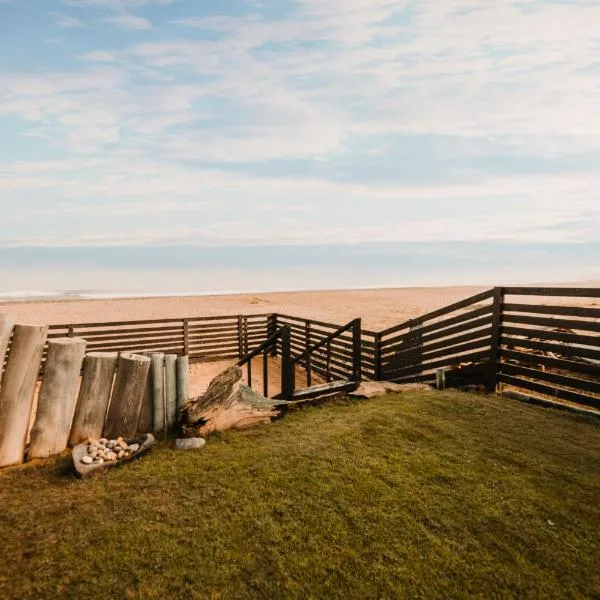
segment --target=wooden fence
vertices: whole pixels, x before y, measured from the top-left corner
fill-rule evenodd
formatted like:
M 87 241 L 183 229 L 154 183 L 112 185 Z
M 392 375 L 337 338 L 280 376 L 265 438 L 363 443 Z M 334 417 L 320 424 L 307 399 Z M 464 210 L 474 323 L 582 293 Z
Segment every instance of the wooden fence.
M 548 299 L 600 298 L 600 289 L 564 288 L 497 288 L 502 306 L 501 321 L 494 354 L 497 359 L 497 381 L 501 384 L 523 389 L 548 396 L 593 407 L 600 408 L 600 308 L 593 306 L 575 306 L 558 301 L 547 305 Z M 534 297 L 546 299 L 544 304 L 530 302 Z
M 589 299 L 600 298 L 600 288 L 517 288 L 509 287 L 492 289 L 380 332 L 360 330 L 361 378 L 367 380 L 383 380 L 399 382 L 434 382 L 438 369 L 445 369 L 447 386 L 485 385 L 489 391 L 495 390 L 498 383 L 560 399 L 600 408 L 600 306 L 590 306 Z M 192 360 L 242 358 L 261 345 L 282 326 L 289 326 L 292 359 L 300 357 L 308 350 L 340 329 L 340 325 L 282 314 L 255 315 L 56 325 L 50 327 L 50 337 L 79 336 L 88 340 L 88 351 L 166 352 L 189 355 Z M 354 379 L 356 335 L 348 329 L 310 354 L 310 369 L 326 381 Z M 272 356 L 281 356 L 281 339 L 268 350 Z M 587 305 L 581 306 L 583 299 L 588 299 Z M 300 359 L 300 366 L 308 366 Z
M 87 352 L 107 351 L 160 352 L 187 355 L 192 359 L 231 359 L 240 357 L 265 340 L 267 335 L 269 315 L 257 315 L 149 320 L 75 324 L 50 326 L 49 338 L 66 337 L 83 337 L 88 341 Z
M 464 383 L 484 383 L 489 380 L 494 328 L 497 327 L 498 318 L 494 302 L 494 289 L 480 294 L 385 330 L 378 334 L 379 341 L 380 379 L 398 382 L 435 381 L 436 369 L 449 368 L 448 383 L 455 386 Z

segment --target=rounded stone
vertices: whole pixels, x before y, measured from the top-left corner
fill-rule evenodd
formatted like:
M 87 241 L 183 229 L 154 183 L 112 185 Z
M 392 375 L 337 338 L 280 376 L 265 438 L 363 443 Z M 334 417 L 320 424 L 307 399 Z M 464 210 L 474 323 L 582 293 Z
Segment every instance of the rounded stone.
M 206 444 L 206 440 L 200 436 L 195 438 L 182 438 L 176 439 L 175 443 L 175 447 L 180 450 L 184 450 L 197 449 L 202 448 Z
M 84 464 L 88 465 L 93 463 L 93 458 L 90 456 L 84 456 L 81 458 L 81 462 Z
M 128 449 L 131 453 L 136 452 L 139 448 L 140 447 L 139 444 L 133 444 L 129 446 Z

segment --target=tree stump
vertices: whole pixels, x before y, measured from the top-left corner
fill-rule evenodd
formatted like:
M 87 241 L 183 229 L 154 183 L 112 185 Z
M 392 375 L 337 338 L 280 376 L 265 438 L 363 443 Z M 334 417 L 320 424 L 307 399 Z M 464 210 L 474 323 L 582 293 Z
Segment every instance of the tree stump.
M 43 379 L 39 392 L 36 416 L 30 436 L 29 458 L 41 458 L 51 456 L 59 453 L 66 448 L 76 406 L 81 372 L 87 342 L 82 338 L 61 338 L 48 341 L 48 350 Z
M 118 353 L 114 352 L 90 352 L 85 356 L 83 376 L 69 438 L 69 445 L 74 446 L 89 438 L 101 438 L 112 391 L 116 365 L 117 365 Z
M 27 435 L 34 397 L 36 384 L 39 374 L 42 356 L 47 336 L 47 326 L 35 326 L 15 325 L 11 345 L 0 394 L 0 467 L 16 464 L 23 463 Z
M 242 371 L 239 367 L 235 366 L 227 369 L 213 379 L 204 395 L 189 401 L 183 406 L 180 412 L 180 423 L 185 437 L 204 437 L 211 433 L 231 429 L 243 429 L 257 425 L 269 423 L 280 414 L 285 402 L 272 400 L 262 396 L 242 382 Z
M 117 372 L 104 429 L 104 437 L 113 438 L 120 436 L 126 438 L 131 438 L 135 436 L 150 366 L 150 359 L 144 356 L 128 353 L 124 353 L 119 356 Z

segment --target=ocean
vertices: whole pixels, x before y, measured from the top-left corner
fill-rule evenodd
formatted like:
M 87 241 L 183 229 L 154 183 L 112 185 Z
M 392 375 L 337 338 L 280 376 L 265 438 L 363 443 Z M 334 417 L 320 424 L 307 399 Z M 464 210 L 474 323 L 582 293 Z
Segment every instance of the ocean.
M 397 244 L 383 243 L 309 246 L 293 245 L 235 247 L 165 246 L 59 247 L 0 247 L 0 299 L 19 300 L 28 298 L 53 299 L 68 297 L 96 298 L 143 296 L 202 295 L 326 289 L 346 289 L 460 285 L 484 285 L 546 283 L 600 279 L 600 243 L 541 244 L 537 243 L 486 242 L 482 243 L 457 243 Z

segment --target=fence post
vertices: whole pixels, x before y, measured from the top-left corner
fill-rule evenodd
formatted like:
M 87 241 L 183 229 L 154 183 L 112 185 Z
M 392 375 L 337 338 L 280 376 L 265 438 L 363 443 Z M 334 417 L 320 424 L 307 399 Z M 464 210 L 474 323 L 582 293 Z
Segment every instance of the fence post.
M 381 381 L 382 369 L 381 358 L 381 354 L 382 338 L 380 333 L 375 333 L 374 346 L 374 360 L 375 364 L 374 369 L 375 381 Z
M 312 372 L 311 355 L 309 352 L 311 345 L 311 321 L 307 319 L 305 327 L 305 351 L 307 354 L 305 368 L 306 371 L 307 387 L 310 387 L 312 384 Z
M 289 400 L 293 395 L 295 388 L 295 366 L 292 362 L 291 349 L 291 337 L 290 326 L 288 325 L 282 328 L 282 333 L 281 337 L 282 345 L 281 370 L 281 397 L 285 400 Z
M 238 323 L 237 327 L 238 341 L 238 355 L 241 360 L 244 356 L 243 332 L 243 317 L 240 315 L 238 315 Z
M 362 378 L 362 326 L 361 319 L 359 318 L 354 320 L 352 329 L 353 337 L 353 381 L 360 382 Z
M 489 374 L 486 389 L 488 393 L 494 392 L 498 383 L 498 375 L 500 371 L 500 358 L 502 314 L 504 301 L 504 287 L 495 287 L 494 290 L 492 310 L 492 329 L 489 368 Z
M 278 315 L 276 313 L 268 314 L 267 321 L 267 339 L 275 333 L 277 329 L 277 319 Z M 277 355 L 277 343 L 275 342 L 270 350 L 271 356 L 276 357 Z
M 415 350 L 414 357 L 414 361 L 409 361 L 413 364 L 420 367 L 419 375 L 423 373 L 422 366 L 423 358 L 422 360 L 423 350 L 423 335 L 421 331 L 420 331 L 423 327 L 423 323 L 421 322 L 410 326 L 409 331 L 411 335 L 415 335 L 411 339 L 409 343 L 413 346 Z
M 185 318 L 183 320 L 183 356 L 189 356 L 189 319 Z

